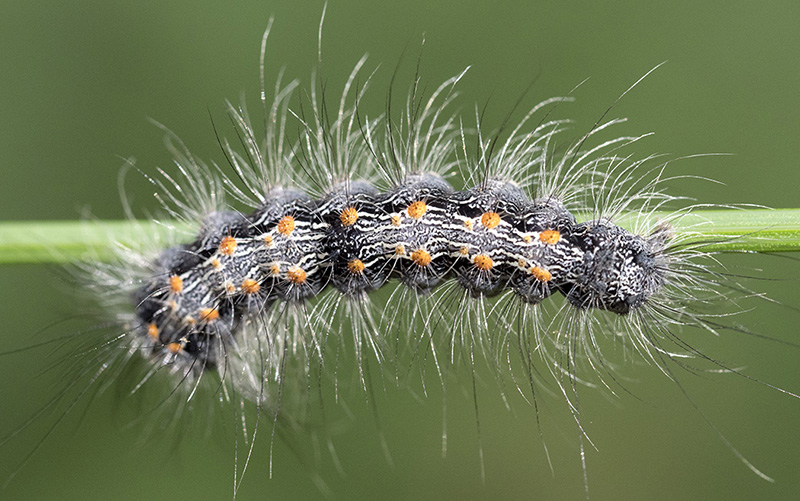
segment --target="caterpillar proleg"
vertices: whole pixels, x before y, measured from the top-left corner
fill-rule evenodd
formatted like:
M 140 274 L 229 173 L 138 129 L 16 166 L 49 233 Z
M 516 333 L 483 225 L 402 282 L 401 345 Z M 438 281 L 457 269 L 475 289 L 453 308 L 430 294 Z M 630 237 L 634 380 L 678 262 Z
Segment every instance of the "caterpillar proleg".
M 324 492 L 338 493 L 332 471 L 340 467 L 346 479 L 356 475 L 345 454 L 349 442 L 387 468 L 415 461 L 396 452 L 398 441 L 415 442 L 419 450 L 447 465 L 458 446 L 469 450 L 462 468 L 489 488 L 497 481 L 497 425 L 486 425 L 490 407 L 509 408 L 526 424 L 508 440 L 525 440 L 520 472 L 541 479 L 570 475 L 577 497 L 605 476 L 604 446 L 591 430 L 599 418 L 586 416 L 607 398 L 621 400 L 619 415 L 649 399 L 636 380 L 659 374 L 665 387 L 688 376 L 682 367 L 745 386 L 747 369 L 709 347 L 705 338 L 729 339 L 730 327 L 754 334 L 787 337 L 739 325 L 737 311 L 765 302 L 738 285 L 709 253 L 672 228 L 691 204 L 672 194 L 671 158 L 651 158 L 635 149 L 646 139 L 611 118 L 574 126 L 561 118 L 585 102 L 579 93 L 534 105 L 524 104 L 507 120 L 490 121 L 457 91 L 472 75 L 458 69 L 440 85 L 424 76 L 405 79 L 402 66 L 393 82 L 381 87 L 363 59 L 341 84 L 322 71 L 311 82 L 264 78 L 265 110 L 231 105 L 231 126 L 212 113 L 221 148 L 202 158 L 168 129 L 165 133 L 177 165 L 159 172 L 140 161 L 136 164 L 167 209 L 155 217 L 174 234 L 152 237 L 144 224 L 139 242 L 121 244 L 117 261 L 81 264 L 106 324 L 69 336 L 67 364 L 59 347 L 49 372 L 82 376 L 47 413 L 72 420 L 71 402 L 85 392 L 82 402 L 126 379 L 121 406 L 145 396 L 139 409 L 146 429 L 142 441 L 201 442 L 228 432 L 212 455 L 226 454 L 228 494 L 233 470 L 235 490 L 244 497 L 251 479 L 281 478 L 294 460 L 307 483 L 319 477 Z M 708 408 L 691 391 L 688 399 L 673 395 L 714 450 L 714 458 L 753 483 L 763 482 L 740 465 L 735 455 L 785 482 L 712 416 L 704 423 Z M 401 408 L 420 406 L 433 409 L 434 422 L 418 423 L 403 440 L 384 438 Z M 152 456 L 172 482 L 196 475 L 197 454 L 174 459 Z M 358 425 L 345 424 L 354 406 L 368 409 Z M 675 211 L 672 218 L 656 221 L 646 215 L 664 207 Z M 386 94 L 391 106 L 368 108 L 370 96 Z M 283 62 L 267 40 L 267 66 Z M 610 103 L 641 75 L 622 79 Z M 452 419 L 466 414 L 468 426 L 453 430 Z M 269 451 L 283 446 L 299 460 Z M 633 213 L 634 223 L 622 228 L 617 222 Z M 59 423 L 43 448 L 66 427 Z M 586 482 L 580 460 L 587 455 Z

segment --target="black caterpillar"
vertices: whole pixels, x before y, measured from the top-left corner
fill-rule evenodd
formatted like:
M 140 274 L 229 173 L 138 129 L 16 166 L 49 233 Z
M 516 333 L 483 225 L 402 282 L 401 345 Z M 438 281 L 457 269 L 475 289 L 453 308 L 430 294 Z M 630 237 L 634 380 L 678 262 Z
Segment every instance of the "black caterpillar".
M 313 297 L 330 285 L 346 296 L 357 296 L 381 287 L 394 277 L 415 291 L 426 295 L 444 279 L 453 278 L 473 297 L 493 296 L 509 288 L 525 303 L 538 304 L 557 290 L 579 309 L 596 308 L 624 315 L 644 304 L 664 283 L 668 260 L 663 251 L 668 231 L 666 225 L 645 239 L 602 219 L 577 224 L 574 217 L 556 198 L 529 200 L 522 189 L 512 183 L 492 180 L 466 191 L 455 191 L 437 174 L 409 176 L 400 186 L 382 195 L 368 182 L 354 181 L 318 201 L 294 190 L 277 188 L 266 195 L 268 202 L 247 217 L 233 211 L 210 214 L 195 242 L 167 249 L 158 259 L 157 269 L 163 270 L 137 292 L 137 317 L 141 330 L 156 342 L 153 349 L 185 357 L 197 368 L 214 368 L 218 363 L 219 337 L 231 335 L 248 315 L 264 313 L 276 301 L 300 302 Z

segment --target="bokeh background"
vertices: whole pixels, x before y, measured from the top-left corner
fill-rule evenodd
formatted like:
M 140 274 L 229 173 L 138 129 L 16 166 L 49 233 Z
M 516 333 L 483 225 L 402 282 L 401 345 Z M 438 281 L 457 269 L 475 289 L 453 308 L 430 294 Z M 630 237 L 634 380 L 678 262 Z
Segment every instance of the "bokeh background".
M 561 107 L 561 116 L 576 119 L 575 135 L 585 131 L 626 88 L 658 63 L 669 61 L 616 105 L 610 115 L 630 117 L 619 133 L 656 132 L 634 151 L 678 156 L 721 152 L 733 155 L 678 162 L 675 172 L 709 177 L 725 183 L 677 182 L 673 192 L 711 203 L 748 203 L 782 207 L 800 206 L 800 91 L 800 5 L 796 2 L 534 2 L 447 0 L 443 1 L 330 1 L 324 28 L 323 67 L 330 89 L 338 89 L 361 54 L 370 53 L 368 67 L 380 66 L 364 108 L 372 115 L 381 113 L 390 76 L 401 57 L 399 95 L 408 87 L 423 35 L 422 77 L 430 88 L 468 66 L 472 67 L 459 88 L 465 116 L 489 101 L 484 123 L 495 128 L 531 81 L 536 81 L 524 104 L 566 93 L 589 77 L 575 93 L 578 102 Z M 268 56 L 268 83 L 284 65 L 287 77 L 308 80 L 316 61 L 317 29 L 323 2 L 73 1 L 3 1 L 0 9 L 0 217 L 7 220 L 119 218 L 123 215 L 115 182 L 124 158 L 133 156 L 145 173 L 170 162 L 151 117 L 171 127 L 200 158 L 222 161 L 209 117 L 224 123 L 224 99 L 257 101 L 259 40 L 271 15 L 276 18 Z M 548 464 L 532 408 L 517 397 L 507 411 L 491 378 L 482 376 L 478 391 L 487 480 L 481 481 L 469 369 L 464 368 L 448 391 L 449 452 L 441 458 L 442 398 L 435 385 L 426 399 L 419 390 L 377 385 L 377 412 L 393 462 L 386 461 L 370 408 L 360 390 L 343 390 L 342 404 L 328 406 L 341 472 L 325 449 L 315 458 L 305 436 L 275 441 L 273 479 L 268 479 L 266 426 L 240 492 L 241 498 L 299 499 L 320 497 L 319 478 L 335 498 L 430 499 L 510 498 L 575 499 L 584 497 L 577 433 L 560 397 L 542 398 L 541 427 L 553 467 Z M 714 499 L 793 498 L 800 489 L 800 400 L 735 375 L 677 373 L 678 379 L 705 416 L 750 460 L 777 480 L 770 484 L 753 475 L 730 452 L 676 384 L 654 369 L 618 354 L 630 393 L 612 397 L 593 391 L 581 392 L 585 427 L 598 450 L 587 451 L 589 483 L 593 499 Z M 233 492 L 233 417 L 213 419 L 210 434 L 191 428 L 178 440 L 131 425 L 137 411 L 108 390 L 71 413 L 0 495 L 4 499 L 143 499 L 229 498 Z M 80 310 L 52 267 L 0 266 L 1 351 L 12 350 L 82 328 L 64 320 Z M 752 311 L 729 320 L 785 341 L 797 340 L 799 262 L 772 256 L 727 256 L 723 262 L 737 273 L 770 278 L 746 283 L 784 303 L 754 302 Z M 799 349 L 727 331 L 717 338 L 707 333 L 689 332 L 691 343 L 759 379 L 800 392 Z M 46 347 L 0 357 L 0 433 L 8 436 L 52 397 L 53 373 L 38 376 L 59 354 Z M 38 425 L 0 448 L 0 474 L 5 478 L 48 429 Z M 155 207 L 148 186 L 133 178 L 130 185 L 136 207 Z

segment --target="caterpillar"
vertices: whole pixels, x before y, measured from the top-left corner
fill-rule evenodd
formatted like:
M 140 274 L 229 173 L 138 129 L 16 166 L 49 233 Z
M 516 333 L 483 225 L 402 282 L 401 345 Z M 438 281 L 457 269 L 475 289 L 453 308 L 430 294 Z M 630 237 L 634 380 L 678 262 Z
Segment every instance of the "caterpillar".
M 118 263 L 85 266 L 108 310 L 123 311 L 103 358 L 112 352 L 124 359 L 144 355 L 149 368 L 139 382 L 170 371 L 173 389 L 190 402 L 202 381 L 216 376 L 235 394 L 264 407 L 271 421 L 273 409 L 291 419 L 290 390 L 308 385 L 315 363 L 324 374 L 348 327 L 353 327 L 352 343 L 357 361 L 375 360 L 385 367 L 392 347 L 408 342 L 414 359 L 424 368 L 430 358 L 442 380 L 450 369 L 482 353 L 496 370 L 517 335 L 531 346 L 519 352 L 524 378 L 539 382 L 548 371 L 573 407 L 578 405 L 573 393 L 585 378 L 598 377 L 599 384 L 614 387 L 615 370 L 607 366 L 597 336 L 621 328 L 626 343 L 662 367 L 672 352 L 659 345 L 686 323 L 708 327 L 714 324 L 685 306 L 719 292 L 718 277 L 709 273 L 702 249 L 684 248 L 668 223 L 651 224 L 646 214 L 675 199 L 660 192 L 661 164 L 638 185 L 645 161 L 630 160 L 617 152 L 639 136 L 590 142 L 617 122 L 603 123 L 561 153 L 555 148 L 564 122 L 549 119 L 548 108 L 565 100 L 556 99 L 535 107 L 503 143 L 484 139 L 479 127 L 473 133 L 448 111 L 460 74 L 423 99 L 412 89 L 402 130 L 390 119 L 360 117 L 361 87 L 354 102 L 346 105 L 348 89 L 332 119 L 322 103 L 312 100 L 310 112 L 288 106 L 295 83 L 279 88 L 264 114 L 268 117 L 264 144 L 243 109 L 231 109 L 243 150 L 222 141 L 228 162 L 240 180 L 221 179 L 168 133 L 181 178 L 154 178 L 169 214 L 200 228 L 199 233 L 177 234 L 171 242 L 156 242 L 157 252 L 122 251 Z M 403 282 L 386 301 L 406 310 L 392 311 L 367 292 L 384 288 L 391 277 Z M 614 225 L 617 216 L 631 211 L 642 217 L 635 232 Z M 293 118 L 302 125 L 299 141 L 288 149 L 282 136 Z M 359 386 L 370 393 L 370 369 L 357 362 Z M 454 189 L 445 176 L 452 170 L 461 171 L 466 187 Z M 225 191 L 245 209 L 235 210 L 222 197 Z M 478 154 L 457 156 L 468 151 L 474 134 Z M 591 214 L 589 221 L 577 222 L 577 213 Z M 552 293 L 565 295 L 567 301 L 558 304 Z M 543 360 L 523 360 L 533 353 Z M 358 78 L 355 71 L 345 89 Z

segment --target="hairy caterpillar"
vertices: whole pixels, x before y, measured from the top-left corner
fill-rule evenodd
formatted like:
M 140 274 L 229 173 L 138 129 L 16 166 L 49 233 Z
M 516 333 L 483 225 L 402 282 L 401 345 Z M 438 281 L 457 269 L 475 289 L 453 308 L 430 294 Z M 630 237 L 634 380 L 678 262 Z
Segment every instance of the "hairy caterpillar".
M 404 319 L 400 318 L 400 319 L 395 321 L 394 325 L 401 325 L 400 321 L 410 324 L 414 323 L 416 321 L 413 319 Z M 318 325 L 316 329 L 317 332 L 325 332 L 330 326 L 320 326 Z M 325 311 L 321 309 L 316 309 L 311 311 L 313 311 L 320 314 L 316 315 L 311 315 L 317 319 L 323 315 L 319 312 Z M 465 325 L 458 329 L 459 333 L 467 332 L 467 326 Z M 396 297 L 393 304 L 407 304 L 403 301 L 401 301 L 398 299 Z M 488 318 L 495 318 L 497 317 L 491 317 L 489 310 L 483 315 Z M 303 330 L 311 328 L 308 326 L 301 326 Z M 380 324 L 380 321 L 376 320 L 375 324 Z M 410 297 L 406 295 L 404 299 L 408 299 Z M 419 306 L 416 308 L 423 308 L 426 306 Z M 397 331 L 401 331 L 403 329 L 396 328 Z M 452 311 L 452 307 L 447 308 Z M 495 311 L 503 311 L 501 309 Z M 476 340 L 480 340 L 479 336 Z M 383 331 L 383 328 L 378 330 Z M 252 475 L 252 470 L 249 474 Z M 407 306 L 410 308 L 413 306 Z M 195 223 L 198 221 L 196 219 Z M 402 312 L 400 315 L 402 316 Z M 486 407 L 488 406 L 484 406 L 484 408 Z M 344 308 L 344 306 L 341 307 Z M 414 296 L 409 296 L 412 297 Z

